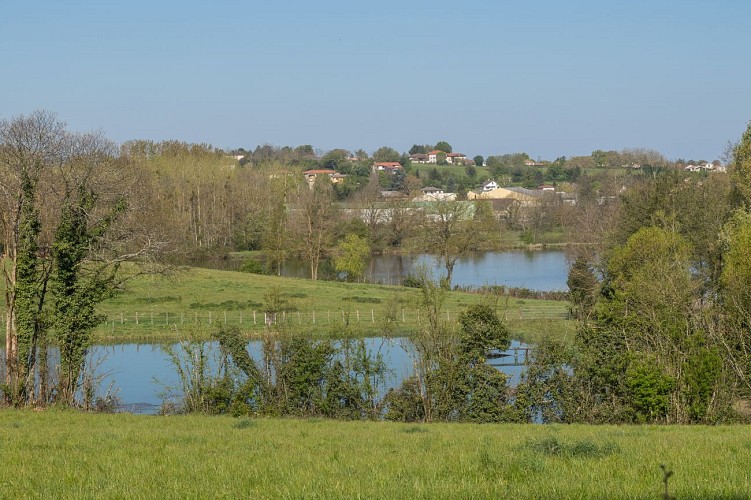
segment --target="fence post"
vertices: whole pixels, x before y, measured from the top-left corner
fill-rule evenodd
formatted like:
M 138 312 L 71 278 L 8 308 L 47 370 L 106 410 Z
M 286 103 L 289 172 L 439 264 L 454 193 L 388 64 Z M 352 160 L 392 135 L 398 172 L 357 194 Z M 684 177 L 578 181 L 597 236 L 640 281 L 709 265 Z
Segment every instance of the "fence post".
M 169 312 L 165 312 L 165 325 L 169 325 Z
M 183 323 L 184 325 L 184 313 L 185 312 L 181 311 L 180 316 L 181 322 L 180 320 L 182 326 Z
M 312 321 L 314 325 L 316 323 L 315 314 L 315 310 L 312 310 Z
M 257 311 L 253 310 L 253 323 L 255 326 L 256 322 L 256 312 Z
M 120 314 L 121 324 L 125 323 L 124 322 L 124 319 L 122 311 Z
M 375 322 L 374 317 L 374 311 L 372 308 L 371 311 L 372 323 L 374 323 Z
M 224 311 L 224 323 L 226 326 L 227 322 L 227 313 L 228 312 Z
M 150 314 L 150 320 L 152 327 L 153 325 L 153 311 L 151 311 Z
M 209 315 L 208 320 L 209 326 L 212 322 L 212 315 L 211 311 L 209 311 Z
M 135 314 L 135 320 L 137 326 L 139 323 L 138 314 L 137 310 Z
M 356 310 L 356 314 L 358 323 L 360 322 L 359 310 L 360 309 Z

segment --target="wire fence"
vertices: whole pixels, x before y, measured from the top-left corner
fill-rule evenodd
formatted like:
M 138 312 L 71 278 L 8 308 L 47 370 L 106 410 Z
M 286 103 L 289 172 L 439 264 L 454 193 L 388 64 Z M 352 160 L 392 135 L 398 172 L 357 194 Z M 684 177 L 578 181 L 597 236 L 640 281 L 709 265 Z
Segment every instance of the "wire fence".
M 237 326 L 244 331 L 262 331 L 266 325 L 273 323 L 284 323 L 290 326 L 317 328 L 324 328 L 345 325 L 359 325 L 364 328 L 377 329 L 388 323 L 408 329 L 417 327 L 425 320 L 424 313 L 418 309 L 402 308 L 389 312 L 383 309 L 317 309 L 305 311 L 297 310 L 278 312 L 274 318 L 261 310 L 141 310 L 111 311 L 107 313 L 105 322 L 97 328 L 99 333 L 114 337 L 145 336 L 154 333 L 186 327 L 215 327 L 223 325 Z M 570 319 L 566 302 L 552 304 L 528 304 L 499 310 L 499 314 L 507 321 Z M 443 318 L 450 322 L 457 320 L 457 316 L 461 309 L 452 310 L 447 308 L 442 311 Z M 4 332 L 6 325 L 4 314 L 0 330 Z
M 174 311 L 163 310 L 129 311 L 110 312 L 107 316 L 106 323 L 99 328 L 108 330 L 109 334 L 118 336 L 129 333 L 138 334 L 146 334 L 153 331 L 183 326 L 206 327 L 225 325 L 237 326 L 246 331 L 261 330 L 267 325 L 273 323 L 322 328 L 346 324 L 377 328 L 388 322 L 406 327 L 417 327 L 425 318 L 419 309 L 402 308 L 388 314 L 385 310 L 370 309 L 331 309 L 300 311 L 302 310 L 282 311 L 273 316 L 260 310 L 232 310 L 220 311 L 204 310 Z M 499 312 L 506 321 L 556 319 L 569 319 L 569 313 L 566 303 L 548 305 L 527 305 L 504 309 Z M 441 313 L 448 322 L 455 321 L 460 310 L 445 309 Z

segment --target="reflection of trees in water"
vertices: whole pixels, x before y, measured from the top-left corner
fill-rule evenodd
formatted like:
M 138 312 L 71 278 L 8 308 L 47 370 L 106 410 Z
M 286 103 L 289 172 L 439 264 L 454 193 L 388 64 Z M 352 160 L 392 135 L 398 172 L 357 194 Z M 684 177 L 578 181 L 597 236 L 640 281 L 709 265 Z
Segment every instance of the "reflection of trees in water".
M 568 267 L 565 252 L 557 250 L 539 251 L 518 251 L 500 252 L 474 252 L 458 259 L 454 283 L 463 286 L 503 285 L 521 287 L 540 290 L 565 290 Z M 435 256 L 421 254 L 417 255 L 375 255 L 368 261 L 365 276 L 369 283 L 400 284 L 406 275 L 416 273 L 420 267 L 424 267 L 436 280 L 446 273 Z M 296 259 L 289 259 L 282 265 L 282 276 L 302 278 L 310 278 L 309 266 L 303 261 Z M 226 270 L 238 270 L 243 260 L 230 258 L 193 263 L 198 266 Z
M 399 284 L 402 280 L 410 271 L 413 267 L 414 263 L 418 256 L 402 255 L 382 255 L 371 258 L 368 266 L 368 270 L 366 274 L 368 281 L 375 283 L 394 284 Z

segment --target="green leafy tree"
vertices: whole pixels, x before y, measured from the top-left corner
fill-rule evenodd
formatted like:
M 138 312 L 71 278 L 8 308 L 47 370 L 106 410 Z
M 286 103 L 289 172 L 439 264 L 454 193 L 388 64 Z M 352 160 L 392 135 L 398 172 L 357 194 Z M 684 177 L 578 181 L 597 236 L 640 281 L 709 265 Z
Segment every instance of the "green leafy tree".
M 434 147 L 435 150 L 439 150 L 445 153 L 450 153 L 452 152 L 452 148 L 450 144 L 448 142 L 444 141 L 438 141 Z
M 473 158 L 474 164 L 474 165 L 478 167 L 482 167 L 484 163 L 484 159 L 482 155 L 478 155 Z
M 729 166 L 730 173 L 733 180 L 735 191 L 735 195 L 738 201 L 746 207 L 751 207 L 751 122 L 750 122 L 740 141 L 732 150 L 732 161 Z
M 50 289 L 54 297 L 53 312 L 53 326 L 60 349 L 60 375 L 59 388 L 61 401 L 69 405 L 74 402 L 80 374 L 85 362 L 85 357 L 92 344 L 92 330 L 106 318 L 96 312 L 96 306 L 115 292 L 119 263 L 92 264 L 88 272 L 84 267 L 91 248 L 99 247 L 115 222 L 128 208 L 123 198 L 104 217 L 92 224 L 89 220 L 89 215 L 95 207 L 97 197 L 83 181 L 77 187 L 75 193 L 68 193 L 53 244 L 54 272 Z
M 347 164 L 347 159 L 349 155 L 349 151 L 342 149 L 333 149 L 325 154 L 321 159 L 321 167 L 339 170 L 345 165 Z
M 358 280 L 362 278 L 364 274 L 366 262 L 370 254 L 370 249 L 366 239 L 355 234 L 350 233 L 341 241 L 337 247 L 337 252 L 334 259 L 336 272 L 346 273 L 349 280 Z
M 373 154 L 373 160 L 377 162 L 399 162 L 401 159 L 401 154 L 394 149 L 386 146 L 384 146 L 376 150 Z

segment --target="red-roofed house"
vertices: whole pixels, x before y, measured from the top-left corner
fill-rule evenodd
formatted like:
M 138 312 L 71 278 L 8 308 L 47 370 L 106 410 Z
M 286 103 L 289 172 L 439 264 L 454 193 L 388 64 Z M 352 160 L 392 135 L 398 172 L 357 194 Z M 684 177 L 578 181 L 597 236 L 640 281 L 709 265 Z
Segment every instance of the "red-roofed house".
M 398 162 L 375 162 L 372 168 L 373 172 L 385 171 L 385 172 L 393 174 L 398 170 L 402 170 L 402 165 Z
M 428 153 L 428 163 L 432 163 L 434 164 L 438 162 L 438 155 L 441 154 L 445 154 L 443 151 L 439 150 L 433 150 Z

